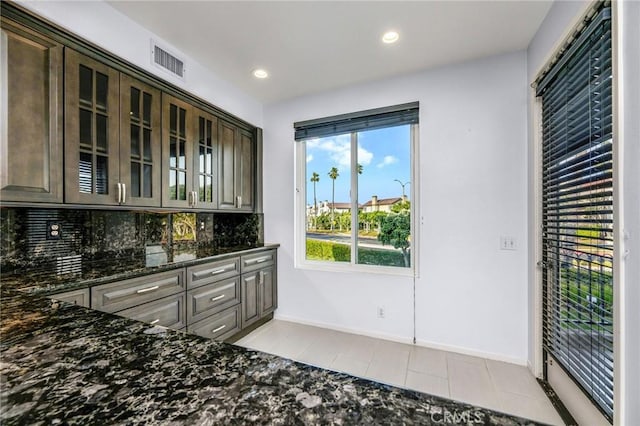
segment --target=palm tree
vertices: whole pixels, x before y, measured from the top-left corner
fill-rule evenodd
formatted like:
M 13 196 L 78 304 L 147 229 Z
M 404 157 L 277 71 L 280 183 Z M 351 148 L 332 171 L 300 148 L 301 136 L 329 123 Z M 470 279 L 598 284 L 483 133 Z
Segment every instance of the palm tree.
M 316 183 L 319 182 L 319 174 L 315 172 L 313 172 L 310 180 L 313 184 L 314 196 L 314 213 L 317 218 L 318 211 L 317 207 L 316 190 Z
M 331 220 L 331 231 L 335 230 L 334 229 L 334 221 L 335 199 L 335 181 L 339 175 L 338 169 L 336 167 L 332 167 L 328 175 L 332 180 L 332 199 Z

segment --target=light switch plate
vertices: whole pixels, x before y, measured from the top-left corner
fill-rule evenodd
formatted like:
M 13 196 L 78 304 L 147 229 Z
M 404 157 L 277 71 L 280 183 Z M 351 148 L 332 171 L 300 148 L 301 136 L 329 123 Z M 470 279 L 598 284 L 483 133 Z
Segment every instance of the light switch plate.
M 516 250 L 517 246 L 515 237 L 511 236 L 501 236 L 500 239 L 500 249 L 503 250 Z

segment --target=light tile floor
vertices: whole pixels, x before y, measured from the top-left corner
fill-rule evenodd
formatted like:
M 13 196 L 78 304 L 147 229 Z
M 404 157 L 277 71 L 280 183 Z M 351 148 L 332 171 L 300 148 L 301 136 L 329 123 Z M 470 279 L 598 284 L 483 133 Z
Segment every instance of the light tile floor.
M 406 388 L 465 402 L 502 412 L 554 425 L 563 425 L 561 419 L 529 370 L 522 366 L 449 352 L 373 338 L 279 320 L 273 320 L 238 341 L 237 345 L 281 356 L 312 365 L 338 371 L 388 384 Z

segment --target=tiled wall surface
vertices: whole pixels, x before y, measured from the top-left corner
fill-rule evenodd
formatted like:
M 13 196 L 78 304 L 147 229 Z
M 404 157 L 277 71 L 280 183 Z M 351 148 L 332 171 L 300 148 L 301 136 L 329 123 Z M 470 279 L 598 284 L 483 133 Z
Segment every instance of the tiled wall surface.
M 257 247 L 263 244 L 263 226 L 262 215 L 257 214 L 219 213 L 168 213 L 59 209 L 1 208 L 0 213 L 0 271 L 3 281 L 16 278 L 37 283 L 41 280 L 90 279 L 147 267 L 210 256 L 236 249 Z

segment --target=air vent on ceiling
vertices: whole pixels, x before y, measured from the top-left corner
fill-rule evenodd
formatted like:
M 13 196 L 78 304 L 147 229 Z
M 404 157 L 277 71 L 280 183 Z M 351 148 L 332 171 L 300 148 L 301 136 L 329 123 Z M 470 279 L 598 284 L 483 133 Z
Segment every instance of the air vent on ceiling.
M 152 49 L 151 54 L 152 63 L 175 76 L 183 80 L 185 79 L 185 74 L 186 70 L 184 61 L 164 48 L 159 45 L 153 40 L 151 41 Z

